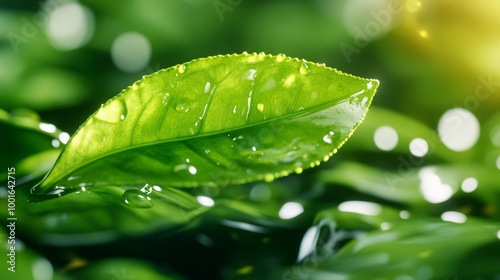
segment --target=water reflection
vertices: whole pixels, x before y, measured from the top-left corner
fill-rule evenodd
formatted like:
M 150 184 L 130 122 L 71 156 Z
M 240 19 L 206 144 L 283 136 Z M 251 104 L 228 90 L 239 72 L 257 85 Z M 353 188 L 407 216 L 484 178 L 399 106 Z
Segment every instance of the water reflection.
M 381 206 L 378 204 L 370 202 L 362 201 L 346 201 L 339 204 L 338 209 L 343 212 L 349 212 L 354 213 L 371 216 L 376 216 L 380 214 L 382 210 Z
M 304 208 L 303 207 L 300 203 L 294 202 L 288 202 L 283 205 L 279 211 L 279 214 L 278 214 L 281 219 L 291 219 L 296 217 L 304 212 Z
M 462 213 L 454 211 L 448 211 L 443 213 L 442 212 L 441 219 L 444 221 L 456 223 L 465 223 L 467 219 L 466 215 L 465 215 Z

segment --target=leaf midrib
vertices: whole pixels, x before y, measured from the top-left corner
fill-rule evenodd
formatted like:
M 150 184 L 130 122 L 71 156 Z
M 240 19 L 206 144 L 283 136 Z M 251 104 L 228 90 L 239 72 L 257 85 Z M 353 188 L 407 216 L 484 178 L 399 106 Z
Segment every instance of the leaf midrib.
M 214 135 L 221 134 L 233 131 L 265 124 L 283 119 L 296 119 L 331 107 L 341 103 L 351 98 L 364 93 L 368 89 L 364 89 L 343 98 L 336 99 L 330 102 L 315 106 L 278 117 L 262 121 L 249 125 L 248 124 L 241 126 L 209 133 L 199 133 L 196 135 L 186 137 L 167 139 L 162 141 L 148 142 L 129 146 L 125 148 L 115 150 L 112 152 L 105 153 L 88 161 L 73 168 L 64 173 L 53 183 L 56 183 L 67 175 L 77 170 L 89 165 L 93 162 L 109 156 L 122 153 L 131 150 L 138 149 L 142 147 L 165 144 L 165 143 L 190 140 L 202 137 L 208 137 Z M 374 96 L 370 96 L 370 102 L 373 97 Z

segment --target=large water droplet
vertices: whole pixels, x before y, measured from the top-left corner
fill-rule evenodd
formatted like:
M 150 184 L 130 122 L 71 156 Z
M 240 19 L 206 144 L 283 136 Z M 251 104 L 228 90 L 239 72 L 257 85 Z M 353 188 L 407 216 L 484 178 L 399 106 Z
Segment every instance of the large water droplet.
M 299 68 L 299 72 L 301 75 L 305 75 L 311 72 L 310 71 L 310 70 L 306 62 L 303 62 Z
M 186 71 L 186 66 L 184 64 L 180 64 L 182 65 L 179 65 L 178 70 L 178 72 L 182 74 L 183 73 Z
M 102 106 L 101 107 L 97 112 L 95 116 L 98 119 L 102 121 L 115 124 L 120 122 L 124 120 L 127 114 L 127 110 L 126 106 L 122 101 L 118 99 L 115 99 Z
M 334 134 L 333 130 L 332 132 L 331 130 L 328 134 L 323 137 L 323 141 L 328 144 L 332 144 L 333 142 L 332 138 L 331 138 Z
M 211 83 L 207 81 L 204 88 L 204 93 L 208 93 L 210 92 L 211 84 Z
M 260 103 L 258 105 L 257 103 L 257 108 L 259 112 L 263 112 L 264 108 L 264 104 Z
M 254 80 L 256 75 L 256 70 L 254 69 L 249 69 L 246 74 L 246 79 L 250 80 Z
M 122 196 L 123 202 L 129 206 L 131 207 L 138 208 L 151 208 L 153 205 L 151 198 L 144 193 L 138 190 L 134 189 L 130 189 L 130 190 L 125 191 Z

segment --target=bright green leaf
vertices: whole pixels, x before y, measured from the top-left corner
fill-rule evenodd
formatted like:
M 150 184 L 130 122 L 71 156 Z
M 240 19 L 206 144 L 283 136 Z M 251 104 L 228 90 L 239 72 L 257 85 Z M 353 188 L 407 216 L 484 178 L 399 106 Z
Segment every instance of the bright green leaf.
M 345 142 L 361 122 L 369 106 L 378 85 L 378 81 L 354 77 L 322 65 L 286 57 L 282 55 L 244 54 L 210 57 L 175 66 L 145 77 L 105 104 L 83 124 L 67 145 L 54 167 L 41 184 L 34 189 L 34 193 L 45 193 L 59 186 L 68 189 L 81 186 L 128 185 L 140 185 L 148 183 L 164 186 L 187 187 L 200 185 L 235 184 L 261 179 L 270 180 L 316 166 L 334 154 Z

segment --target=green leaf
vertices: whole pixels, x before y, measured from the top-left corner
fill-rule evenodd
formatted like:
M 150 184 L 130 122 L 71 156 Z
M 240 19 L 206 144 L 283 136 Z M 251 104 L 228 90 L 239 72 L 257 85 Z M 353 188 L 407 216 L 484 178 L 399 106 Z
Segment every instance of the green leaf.
M 16 177 L 28 176 L 24 179 L 38 179 L 38 176 L 43 176 L 49 171 L 56 161 L 61 149 L 55 147 L 60 147 L 63 143 L 69 139 L 69 135 L 49 123 L 42 122 L 37 114 L 27 109 L 19 109 L 13 110 L 9 113 L 0 108 L 0 130 L 7 136 L 0 139 L 0 152 L 2 156 L 0 158 L 0 166 L 4 169 L 11 167 L 16 167 Z M 0 181 L 7 180 L 7 172 L 0 174 Z
M 148 185 L 139 190 L 135 188 L 125 188 L 114 186 L 109 186 L 88 191 L 84 188 L 53 199 L 46 199 L 39 201 L 31 200 L 23 186 L 19 184 L 16 188 L 16 217 L 20 220 L 29 221 L 29 223 L 18 223 L 16 228 L 19 233 L 29 234 L 30 238 L 40 243 L 55 246 L 74 246 L 104 243 L 127 237 L 150 234 L 160 231 L 164 231 L 172 233 L 179 230 L 195 217 L 209 209 L 199 204 L 194 197 L 181 190 Z M 7 210 L 8 201 L 6 196 L 0 199 L 0 206 Z M 7 211 L 0 213 L 0 218 L 7 218 Z M 0 192 L 7 192 L 6 187 L 0 186 Z M 58 196 L 57 189 L 51 196 Z
M 139 279 L 162 280 L 179 280 L 184 278 L 174 275 L 161 272 L 159 267 L 156 267 L 152 264 L 141 260 L 137 260 L 121 258 L 117 258 L 113 259 L 107 259 L 94 262 L 85 267 L 77 269 L 68 273 L 73 279 L 93 279 L 98 280 L 121 279 Z
M 82 125 L 65 148 L 54 167 L 41 184 L 33 189 L 33 193 L 46 193 L 58 186 L 67 189 L 78 188 L 83 184 L 87 186 L 122 185 L 142 185 L 146 183 L 164 186 L 185 187 L 236 184 L 263 179 L 267 181 L 315 166 L 335 154 L 362 121 L 378 86 L 378 80 L 364 79 L 345 74 L 326 66 L 280 55 L 246 54 L 217 56 L 196 60 L 160 71 L 145 77 L 105 104 Z
M 310 279 L 371 279 L 374 275 L 384 279 L 410 278 L 415 279 L 449 279 L 453 277 L 463 277 L 468 280 L 480 275 L 484 277 L 498 275 L 498 259 L 495 254 L 500 246 L 500 241 L 498 237 L 498 225 L 485 223 L 479 220 L 471 220 L 464 224 L 457 224 L 425 220 L 401 223 L 385 231 L 375 231 L 348 244 L 336 255 L 326 261 L 321 263 L 318 268 L 309 275 Z M 313 258 L 309 261 L 315 262 L 323 259 Z

